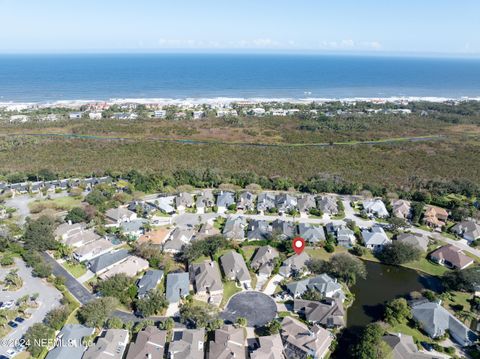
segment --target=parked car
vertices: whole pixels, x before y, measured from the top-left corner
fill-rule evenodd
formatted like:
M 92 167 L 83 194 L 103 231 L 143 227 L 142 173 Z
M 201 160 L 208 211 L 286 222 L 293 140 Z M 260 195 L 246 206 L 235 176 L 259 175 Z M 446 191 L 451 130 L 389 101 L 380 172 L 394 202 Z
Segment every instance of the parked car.
M 4 355 L 0 355 L 0 359 L 10 359 L 10 358 Z
M 9 300 L 11 301 L 4 302 L 0 308 L 1 309 L 10 309 L 15 305 L 15 301 L 13 300 Z
M 14 349 L 11 349 L 7 350 L 7 355 L 12 358 L 17 354 L 17 350 L 16 352 Z
M 18 324 L 16 322 L 12 321 L 11 321 L 7 324 L 12 328 L 17 328 L 18 326 Z
M 25 320 L 25 319 L 21 317 L 17 317 L 13 320 L 16 322 L 20 324 L 24 322 Z

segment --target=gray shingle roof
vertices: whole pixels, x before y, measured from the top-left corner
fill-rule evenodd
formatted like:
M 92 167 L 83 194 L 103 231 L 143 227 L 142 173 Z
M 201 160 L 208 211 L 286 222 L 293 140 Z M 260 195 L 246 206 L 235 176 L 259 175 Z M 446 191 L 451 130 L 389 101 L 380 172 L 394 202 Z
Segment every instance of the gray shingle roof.
M 102 255 L 89 261 L 88 266 L 92 272 L 97 273 L 110 266 L 114 264 L 122 261 L 129 256 L 128 250 L 124 249 Z
M 148 270 L 143 276 L 137 283 L 138 291 L 138 296 L 141 297 L 145 295 L 150 291 L 156 288 L 158 284 L 161 280 L 163 278 L 164 272 L 161 270 Z
M 58 335 L 57 338 L 61 339 L 61 343 L 65 343 L 65 345 L 59 345 L 54 348 L 50 351 L 46 357 L 46 359 L 62 359 L 66 358 L 71 359 L 81 359 L 87 346 L 82 345 L 82 338 L 88 336 L 92 334 L 94 330 L 93 328 L 89 328 L 79 324 L 66 324 L 62 329 Z M 71 345 L 67 345 L 70 341 Z
M 477 337 L 474 332 L 468 328 L 437 302 L 427 302 L 419 304 L 413 306 L 412 311 L 413 318 L 420 323 L 421 327 L 433 338 L 441 336 L 448 330 L 451 336 L 462 345 L 467 345 L 473 342 Z
M 186 271 L 181 273 L 170 273 L 167 275 L 166 286 L 166 298 L 169 303 L 175 303 L 179 301 L 181 297 L 185 296 L 189 294 L 189 275 Z

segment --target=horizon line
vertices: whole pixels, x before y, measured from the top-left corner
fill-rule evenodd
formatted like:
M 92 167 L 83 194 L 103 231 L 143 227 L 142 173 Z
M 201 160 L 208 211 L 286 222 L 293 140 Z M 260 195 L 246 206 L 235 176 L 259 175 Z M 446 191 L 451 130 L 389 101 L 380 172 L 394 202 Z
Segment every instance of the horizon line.
M 417 58 L 437 58 L 480 59 L 480 53 L 451 53 L 429 52 L 409 52 L 405 51 L 401 52 L 393 51 L 341 51 L 319 50 L 295 50 L 295 51 L 283 49 L 104 49 L 100 50 L 92 49 L 66 50 L 59 50 L 51 49 L 49 50 L 0 50 L 0 56 L 7 55 L 108 55 L 173 55 L 177 54 L 208 55 L 287 55 L 296 56 L 300 55 L 323 56 L 347 56 L 370 57 L 394 57 Z

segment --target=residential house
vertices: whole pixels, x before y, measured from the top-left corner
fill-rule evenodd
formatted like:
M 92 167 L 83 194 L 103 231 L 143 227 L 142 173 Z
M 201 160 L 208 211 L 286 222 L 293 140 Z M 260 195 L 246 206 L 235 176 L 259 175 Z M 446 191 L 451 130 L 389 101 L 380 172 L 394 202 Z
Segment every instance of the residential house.
M 239 196 L 237 206 L 237 210 L 252 211 L 255 209 L 255 205 L 256 195 L 250 192 L 242 192 Z
M 116 226 L 119 225 L 124 222 L 128 222 L 136 219 L 137 218 L 137 214 L 136 213 L 129 210 L 127 208 L 119 207 L 120 208 L 116 208 L 108 209 L 105 214 L 107 220 L 109 224 Z
M 197 213 L 202 214 L 204 214 L 207 208 L 212 208 L 215 204 L 215 199 L 212 190 L 207 189 L 202 192 L 198 195 L 197 194 L 196 203 L 196 207 Z
M 88 262 L 88 269 L 92 272 L 98 275 L 118 264 L 124 261 L 129 257 L 129 253 L 127 249 L 123 249 L 109 253 L 106 253 L 97 257 L 93 259 Z
M 191 283 L 192 283 L 197 295 L 198 299 L 217 305 L 219 305 L 222 299 L 223 291 L 223 285 L 220 272 L 217 263 L 214 261 L 204 261 L 203 263 L 191 265 L 189 270 Z
M 272 224 L 272 234 L 273 236 L 277 236 L 281 239 L 283 240 L 290 239 L 294 237 L 296 233 L 296 227 L 294 223 L 294 222 L 289 221 L 285 221 L 278 219 L 276 219 Z
M 181 213 L 185 211 L 187 207 L 188 208 L 192 208 L 193 207 L 195 202 L 194 201 L 193 195 L 187 192 L 183 192 L 178 194 L 175 198 L 175 202 L 177 210 Z
M 204 347 L 205 329 L 182 329 L 180 330 L 175 330 L 173 333 L 173 338 L 169 346 L 168 355 L 169 359 L 204 359 Z
M 69 113 L 69 119 L 81 119 L 82 117 L 82 112 L 71 112 L 73 113 Z
M 153 114 L 153 117 L 158 119 L 162 119 L 166 118 L 167 114 L 167 111 L 165 110 L 155 110 Z
M 242 285 L 247 289 L 251 288 L 251 277 L 248 269 L 242 255 L 234 251 L 230 251 L 220 257 L 220 262 L 224 273 L 226 278 L 230 280 L 234 280 L 241 285 Z
M 199 229 L 197 233 L 195 235 L 195 240 L 200 240 L 213 236 L 218 235 L 221 233 L 219 229 L 214 226 L 211 222 L 212 221 L 206 221 L 208 222 L 202 224 Z
M 95 258 L 111 251 L 114 246 L 111 242 L 104 238 L 100 238 L 96 240 L 80 247 L 75 249 L 73 253 L 73 257 L 79 262 L 89 261 Z
M 316 201 L 314 196 L 309 194 L 308 194 L 301 196 L 297 201 L 297 206 L 299 211 L 302 216 L 307 216 L 310 210 L 316 208 Z
M 135 219 L 131 221 L 126 222 L 122 222 L 119 226 L 123 234 L 130 238 L 137 239 L 142 235 L 145 233 L 145 227 L 149 222 L 148 220 L 141 218 L 139 219 Z
M 85 353 L 82 359 L 122 359 L 127 346 L 129 342 L 129 331 L 122 329 L 107 329 L 102 337 L 99 337 L 94 345 L 89 347 Z
M 283 351 L 283 345 L 282 340 L 280 334 L 274 334 L 274 335 L 258 337 L 258 343 L 257 347 L 250 355 L 250 359 L 285 359 Z
M 281 322 L 281 335 L 284 345 L 284 351 L 287 358 L 294 358 L 305 359 L 309 358 L 320 359 L 325 358 L 328 353 L 331 344 L 333 340 L 333 335 L 325 329 L 315 324 L 310 330 L 304 323 L 287 315 Z
M 423 219 L 423 221 L 427 226 L 436 230 L 441 230 L 445 226 L 448 216 L 448 212 L 444 209 L 440 207 L 430 205 L 426 207 Z
M 374 251 L 378 251 L 382 249 L 386 244 L 390 244 L 392 241 L 388 237 L 382 227 L 375 225 L 369 229 L 365 229 L 362 231 L 362 235 L 366 248 Z
M 133 200 L 135 201 L 130 202 L 127 208 L 131 211 L 141 215 L 141 216 L 146 217 L 147 217 L 157 210 L 158 207 L 154 204 L 150 202 L 146 201 L 139 201 Z
M 278 194 L 275 198 L 275 205 L 278 210 L 280 214 L 289 212 L 297 209 L 297 198 L 287 193 L 282 193 L 284 194 Z
M 25 123 L 25 122 L 29 121 L 30 117 L 26 115 L 11 115 L 10 118 L 10 123 L 17 122 L 21 123 Z
M 339 210 L 338 209 L 337 198 L 333 196 L 321 196 L 317 198 L 317 208 L 324 213 L 328 214 L 329 215 L 334 215 L 338 214 Z
M 412 211 L 411 210 L 411 204 L 410 202 L 405 200 L 399 199 L 400 200 L 396 200 L 392 201 L 392 212 L 393 216 L 399 218 L 404 219 L 406 220 L 411 218 Z
M 161 270 L 149 270 L 144 273 L 141 279 L 137 280 L 138 295 L 139 299 L 145 297 L 150 291 L 155 290 L 163 278 L 164 272 Z
M 68 232 L 72 235 L 65 236 L 63 237 L 67 237 L 63 240 L 61 240 L 62 243 L 68 246 L 76 248 L 86 245 L 95 241 L 101 238 L 97 233 L 95 233 L 93 229 L 84 229 L 86 230 L 81 229 L 81 230 L 77 232 L 73 231 Z
M 307 290 L 314 290 L 318 292 L 325 298 L 333 299 L 337 299 L 343 302 L 345 298 L 345 294 L 340 283 L 335 279 L 326 274 L 322 274 L 315 277 L 302 280 L 286 284 L 286 288 L 287 292 L 294 298 L 298 298 L 302 296 Z
M 430 254 L 430 258 L 434 261 L 449 268 L 458 269 L 462 269 L 466 268 L 474 263 L 474 260 L 468 256 L 464 254 L 462 250 L 454 246 L 449 244 L 441 247 L 434 251 Z
M 50 350 L 45 359 L 62 359 L 66 358 L 71 359 L 81 359 L 87 347 L 83 344 L 82 339 L 93 334 L 95 328 L 91 328 L 78 324 L 65 324 L 57 336 L 56 346 Z
M 148 326 L 137 334 L 136 340 L 129 345 L 128 351 L 126 359 L 163 359 L 165 351 L 167 335 L 167 331 L 163 330 L 160 330 L 154 326 Z
M 166 196 L 164 197 L 159 197 L 152 200 L 146 201 L 148 203 L 155 206 L 162 212 L 166 214 L 171 215 L 175 213 L 175 209 L 173 205 L 175 201 L 175 197 L 173 196 Z
M 272 272 L 275 267 L 276 258 L 278 258 L 279 254 L 277 250 L 273 247 L 266 245 L 268 246 L 263 246 L 258 248 L 250 263 L 251 268 L 256 271 L 260 279 L 266 280 L 270 276 Z
M 166 281 L 166 298 L 169 303 L 178 303 L 182 297 L 183 298 L 189 294 L 189 272 L 183 272 L 179 273 L 168 273 Z
M 418 347 L 414 340 L 412 336 L 401 333 L 392 334 L 388 334 L 383 336 L 383 341 L 387 343 L 391 347 L 392 351 L 390 355 L 392 359 L 438 359 L 438 356 L 430 353 L 426 351 L 419 351 Z
M 17 194 L 27 194 L 29 190 L 29 184 L 26 182 L 22 182 L 24 183 L 14 183 L 10 185 L 10 190 L 14 195 Z
M 102 112 L 90 112 L 89 115 L 89 119 L 94 120 L 98 120 L 102 119 Z
M 44 184 L 42 181 L 37 181 L 39 182 L 34 182 L 30 184 L 30 192 L 34 194 L 35 194 L 39 193 L 42 188 L 43 188 Z
M 224 325 L 222 328 L 215 330 L 214 336 L 214 340 L 209 342 L 209 351 L 207 357 L 209 359 L 246 359 L 246 333 L 242 327 L 236 327 L 232 325 Z
M 139 273 L 148 269 L 149 265 L 148 261 L 142 258 L 135 256 L 129 256 L 126 260 L 122 262 L 117 264 L 106 271 L 99 276 L 100 279 L 104 280 L 112 277 L 117 274 L 124 274 L 129 277 L 135 277 Z
M 217 197 L 216 205 L 217 207 L 217 213 L 225 213 L 230 205 L 236 204 L 235 203 L 234 193 L 230 192 L 221 191 Z
M 453 226 L 451 230 L 458 235 L 462 237 L 469 242 L 472 242 L 478 239 L 480 239 L 480 224 L 472 220 L 465 220 Z
M 363 210 L 367 215 L 371 217 L 382 218 L 386 218 L 390 215 L 385 206 L 385 205 L 381 199 L 373 199 L 371 200 L 363 201 L 362 206 L 363 204 Z
M 447 330 L 452 339 L 462 346 L 468 346 L 474 344 L 478 338 L 476 334 L 455 317 L 443 307 L 442 307 L 440 302 L 426 302 L 413 305 L 412 310 L 413 319 L 417 321 L 420 326 L 430 337 L 435 338 L 442 337 Z
M 193 119 L 196 120 L 201 119 L 205 117 L 205 112 L 203 111 L 193 111 Z
M 264 116 L 266 112 L 265 109 L 261 108 L 254 108 L 252 109 L 248 112 L 254 116 Z
M 355 232 L 350 229 L 346 226 L 343 226 L 343 225 L 338 228 L 336 232 L 337 240 L 337 244 L 340 246 L 347 248 L 352 248 L 356 243 L 356 239 Z
M 285 277 L 289 277 L 296 274 L 300 273 L 304 273 L 306 270 L 306 261 L 310 260 L 310 256 L 304 251 L 300 255 L 295 254 L 285 260 L 279 270 L 279 274 Z
M 345 326 L 345 313 L 342 302 L 337 299 L 327 299 L 322 302 L 299 299 L 294 299 L 294 311 L 304 316 L 307 321 L 313 324 L 318 324 L 327 328 L 340 328 Z
M 257 199 L 257 210 L 260 214 L 264 214 L 275 207 L 275 197 L 272 193 L 264 192 L 260 194 L 259 195 Z
M 186 228 L 176 227 L 171 233 L 169 239 L 165 242 L 163 246 L 163 250 L 168 253 L 178 253 L 182 251 L 185 245 L 187 245 L 191 241 L 194 234 L 194 230 L 188 227 Z
M 303 238 L 306 242 L 314 244 L 323 241 L 325 241 L 325 233 L 323 227 L 319 226 L 315 226 L 310 224 L 304 223 L 300 223 L 298 226 L 298 235 Z
M 120 113 L 114 113 L 112 117 L 113 119 L 120 120 L 134 120 L 138 118 L 138 115 L 135 113 L 127 112 L 124 112 Z
M 72 224 L 71 222 L 67 222 L 59 225 L 54 231 L 54 235 L 57 240 L 65 241 L 66 240 L 71 236 L 72 236 L 80 232 L 86 228 L 86 224 L 84 223 L 78 223 Z
M 223 230 L 223 234 L 227 239 L 236 240 L 245 240 L 245 230 L 247 226 L 247 223 L 244 217 L 238 216 L 229 216 L 226 221 Z
M 400 242 L 406 243 L 416 247 L 424 252 L 428 251 L 428 246 L 430 241 L 428 237 L 425 235 L 417 233 L 402 233 L 397 235 L 396 240 Z
M 247 239 L 250 240 L 260 240 L 258 241 L 270 239 L 271 235 L 271 231 L 269 223 L 266 221 L 253 219 L 248 223 L 247 230 Z

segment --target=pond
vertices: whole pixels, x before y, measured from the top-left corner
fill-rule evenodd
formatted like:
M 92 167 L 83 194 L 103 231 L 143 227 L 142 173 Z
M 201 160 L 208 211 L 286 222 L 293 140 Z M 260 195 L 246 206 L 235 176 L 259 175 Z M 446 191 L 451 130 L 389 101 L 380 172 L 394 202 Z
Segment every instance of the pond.
M 362 327 L 370 323 L 382 318 L 385 303 L 395 298 L 407 295 L 413 291 L 420 291 L 423 289 L 429 289 L 438 291 L 441 287 L 439 279 L 407 268 L 402 267 L 390 266 L 370 261 L 364 261 L 367 271 L 367 275 L 366 279 L 358 279 L 355 285 L 350 288 L 355 297 L 354 302 L 347 312 L 347 327 Z

